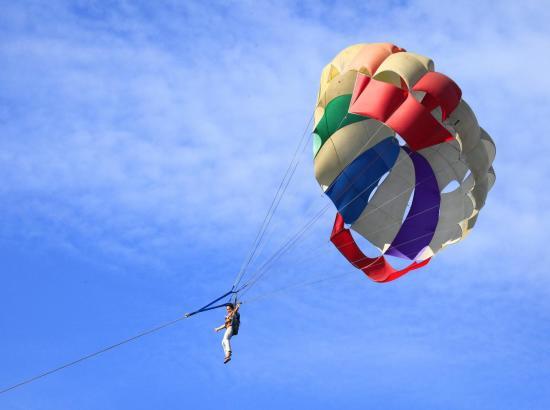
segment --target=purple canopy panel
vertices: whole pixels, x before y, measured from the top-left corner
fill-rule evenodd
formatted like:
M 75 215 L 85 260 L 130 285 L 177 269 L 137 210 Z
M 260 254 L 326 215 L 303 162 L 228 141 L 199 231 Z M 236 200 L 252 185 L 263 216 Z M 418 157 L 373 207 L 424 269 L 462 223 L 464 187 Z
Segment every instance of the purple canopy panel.
M 385 253 L 394 256 L 413 260 L 431 242 L 438 223 L 441 198 L 437 180 L 431 166 L 428 162 L 422 155 L 412 151 L 406 147 L 402 147 L 409 155 L 413 163 L 415 171 L 416 183 L 412 203 L 407 216 L 391 245 Z

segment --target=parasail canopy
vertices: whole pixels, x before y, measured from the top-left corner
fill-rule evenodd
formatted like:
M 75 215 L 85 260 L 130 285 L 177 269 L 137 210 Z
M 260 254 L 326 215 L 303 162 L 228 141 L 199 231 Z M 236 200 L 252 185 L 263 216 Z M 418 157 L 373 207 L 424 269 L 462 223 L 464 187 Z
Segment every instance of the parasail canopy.
M 475 225 L 478 215 L 495 180 L 492 164 L 496 152 L 495 145 L 490 136 L 480 127 L 472 110 L 462 98 L 462 91 L 452 79 L 436 71 L 432 60 L 389 43 L 356 44 L 343 50 L 323 69 L 315 112 L 313 141 L 315 178 L 338 210 L 330 240 L 351 263 L 376 282 L 388 282 L 427 264 L 432 256 L 447 246 L 465 238 Z M 368 257 L 359 248 L 346 225 L 365 238 L 380 251 L 379 255 Z M 395 269 L 386 261 L 385 254 L 412 261 L 405 269 Z

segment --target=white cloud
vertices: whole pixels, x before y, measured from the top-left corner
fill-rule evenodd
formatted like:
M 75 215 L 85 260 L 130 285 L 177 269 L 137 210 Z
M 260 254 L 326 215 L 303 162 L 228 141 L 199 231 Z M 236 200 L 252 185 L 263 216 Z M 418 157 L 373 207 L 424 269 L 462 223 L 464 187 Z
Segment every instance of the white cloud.
M 549 143 L 541 134 L 547 102 L 541 99 L 549 81 L 540 71 L 548 58 L 543 51 L 549 34 L 531 21 L 543 20 L 544 13 L 532 2 L 518 7 L 512 2 L 489 6 L 451 1 L 444 6 L 428 1 L 395 5 L 391 10 L 378 8 L 380 3 L 366 3 L 360 7 L 283 3 L 236 3 L 230 8 L 203 8 L 200 3 L 170 4 L 157 8 L 128 4 L 108 10 L 70 7 L 61 2 L 51 9 L 36 5 L 24 11 L 12 5 L 7 11 L 10 21 L 0 52 L 7 64 L 2 71 L 7 84 L 2 88 L 1 165 L 4 178 L 1 189 L 4 214 L 32 220 L 33 215 L 98 242 L 102 249 L 121 254 L 170 248 L 170 242 L 186 243 L 191 236 L 207 247 L 213 247 L 212 238 L 222 243 L 231 240 L 241 250 L 250 242 L 286 166 L 313 104 L 320 69 L 339 49 L 354 42 L 388 40 L 433 57 L 437 68 L 456 78 L 478 114 L 480 123 L 490 131 L 497 143 L 497 183 L 464 252 L 477 253 L 477 245 L 489 254 L 497 254 L 500 248 L 493 240 L 495 221 L 506 220 L 511 223 L 497 226 L 500 235 L 510 237 L 510 248 L 520 248 L 522 253 L 536 254 L 538 245 L 525 245 L 531 237 L 541 241 L 549 221 L 540 205 L 548 203 L 548 194 L 541 189 L 548 169 L 546 159 Z M 308 153 L 281 209 L 281 218 L 297 227 L 305 219 L 299 210 L 311 203 L 323 205 L 308 169 Z M 4 230 L 17 229 L 13 221 Z M 59 241 L 69 240 L 62 232 Z M 523 165 L 529 155 L 530 167 Z

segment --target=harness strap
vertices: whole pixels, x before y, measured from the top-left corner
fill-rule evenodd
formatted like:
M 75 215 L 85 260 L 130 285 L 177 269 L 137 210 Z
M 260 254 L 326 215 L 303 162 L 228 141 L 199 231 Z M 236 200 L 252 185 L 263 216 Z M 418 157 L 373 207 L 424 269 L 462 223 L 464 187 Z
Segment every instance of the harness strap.
M 217 305 L 213 306 L 212 305 L 230 295 L 238 293 L 232 289 L 228 292 L 219 297 L 206 305 L 195 311 L 188 313 L 185 314 L 185 317 L 189 317 L 202 312 L 219 308 L 227 306 L 227 303 Z

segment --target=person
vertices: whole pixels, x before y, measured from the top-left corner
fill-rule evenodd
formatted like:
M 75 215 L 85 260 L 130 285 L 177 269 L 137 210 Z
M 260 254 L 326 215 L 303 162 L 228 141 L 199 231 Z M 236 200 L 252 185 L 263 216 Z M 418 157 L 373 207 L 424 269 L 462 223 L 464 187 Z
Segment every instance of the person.
M 226 306 L 227 314 L 225 318 L 224 324 L 214 329 L 217 333 L 225 328 L 225 332 L 222 341 L 222 345 L 225 355 L 224 360 L 224 364 L 228 363 L 231 359 L 232 354 L 230 340 L 232 336 L 238 334 L 238 327 L 240 323 L 240 315 L 238 311 L 240 307 L 240 302 L 235 305 L 229 302 Z

